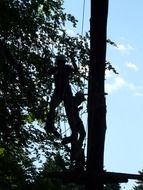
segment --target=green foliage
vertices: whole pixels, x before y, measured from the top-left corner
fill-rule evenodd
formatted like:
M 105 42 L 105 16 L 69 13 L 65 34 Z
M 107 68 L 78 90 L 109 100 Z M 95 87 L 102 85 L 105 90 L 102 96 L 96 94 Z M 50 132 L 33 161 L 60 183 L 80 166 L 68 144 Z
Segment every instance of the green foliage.
M 121 187 L 119 183 L 115 184 L 107 184 L 104 186 L 104 190 L 120 190 L 121 188 Z
M 136 181 L 136 184 L 133 188 L 133 190 L 143 190 L 143 182 L 141 181 Z M 139 174 L 142 175 L 143 175 L 143 170 L 139 171 Z
M 38 175 L 36 182 L 35 180 L 35 185 L 37 188 L 38 189 L 46 190 L 48 186 L 48 190 L 57 190 L 55 189 L 62 190 L 83 190 L 84 188 L 84 186 L 80 185 L 76 185 L 72 183 L 64 183 L 61 178 L 53 178 L 49 177 L 48 173 L 50 172 L 52 173 L 54 172 L 67 171 L 66 165 L 67 167 L 69 164 L 67 159 L 66 162 L 62 155 L 58 152 L 58 153 L 51 157 L 48 157 L 47 162 L 44 164 L 42 172 L 39 173 L 39 177 Z
M 55 52 L 64 53 L 69 63 L 75 60 L 78 62 L 80 69 L 80 74 L 71 79 L 72 84 L 85 88 L 84 78 L 88 79 L 89 49 L 89 35 L 88 33 L 84 36 L 77 35 L 73 37 L 68 35 L 65 28 L 66 23 L 70 22 L 75 28 L 77 21 L 74 16 L 71 15 L 64 12 L 63 6 L 63 0 L 1 0 L 0 3 L 0 86 L 0 165 L 0 190 L 19 189 L 25 189 L 31 186 L 31 188 L 38 186 L 36 181 L 39 176 L 42 182 L 46 180 L 46 178 L 41 172 L 39 175 L 39 170 L 34 166 L 34 162 L 38 163 L 42 162 L 41 157 L 42 156 L 47 159 L 47 163 L 51 170 L 61 170 L 69 165 L 68 159 L 69 157 L 68 152 L 65 152 L 65 147 L 62 147 L 58 140 L 55 140 L 52 135 L 47 136 L 43 128 L 45 117 L 49 103 L 49 99 L 53 89 L 53 79 L 47 76 L 47 71 L 54 65 Z M 45 165 L 40 171 L 45 171 Z M 61 154 L 65 157 L 61 159 Z M 56 161 L 52 159 L 56 157 Z M 47 185 L 42 189 L 47 188 Z M 58 163 L 58 165 L 53 165 Z
M 47 77 L 47 71 L 54 63 L 54 52 L 61 52 L 65 54 L 69 62 L 72 62 L 73 57 L 79 62 L 82 69 L 80 75 L 72 79 L 72 83 L 77 85 L 84 86 L 81 76 L 87 77 L 84 68 L 89 64 L 89 47 L 88 34 L 84 37 L 78 36 L 74 37 L 67 35 L 65 27 L 67 22 L 72 23 L 73 27 L 76 27 L 77 20 L 71 15 L 64 12 L 62 0 L 23 0 L 1 0 L 0 3 L 0 82 L 0 121 L 1 125 L 0 130 L 0 174 L 1 189 L 21 189 L 25 186 L 27 187 L 34 183 L 39 170 L 35 169 L 34 162 L 42 162 L 41 155 L 47 159 L 56 154 L 59 149 L 60 149 L 65 158 L 68 158 L 68 153 L 64 153 L 64 149 L 57 140 L 54 140 L 53 136 L 47 136 L 43 128 L 45 117 L 49 104 L 48 102 L 53 89 L 53 79 Z M 67 164 L 59 162 L 63 166 Z M 51 167 L 52 163 L 48 160 Z
M 139 184 L 141 185 L 134 186 L 133 189 L 134 190 L 143 190 L 143 184 Z

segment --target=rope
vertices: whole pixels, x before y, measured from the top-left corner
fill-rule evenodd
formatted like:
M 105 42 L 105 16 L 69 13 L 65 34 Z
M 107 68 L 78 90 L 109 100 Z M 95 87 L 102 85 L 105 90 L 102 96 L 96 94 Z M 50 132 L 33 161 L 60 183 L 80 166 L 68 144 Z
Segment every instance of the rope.
M 85 0 L 83 0 L 83 7 L 82 20 L 82 26 L 81 35 L 83 35 L 84 22 L 85 10 Z

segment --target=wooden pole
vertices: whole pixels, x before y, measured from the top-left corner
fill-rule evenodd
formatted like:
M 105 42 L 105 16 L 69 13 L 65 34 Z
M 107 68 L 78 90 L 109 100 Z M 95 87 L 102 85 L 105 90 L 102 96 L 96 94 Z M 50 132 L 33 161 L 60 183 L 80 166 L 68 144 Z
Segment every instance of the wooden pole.
M 103 185 L 102 180 L 99 180 L 99 178 L 93 177 L 103 174 L 104 150 L 104 146 L 106 126 L 106 105 L 104 89 L 105 68 L 106 50 L 106 38 L 108 7 L 108 0 L 91 0 L 91 5 L 90 38 L 90 45 L 91 43 L 90 52 L 90 60 L 89 73 L 88 96 L 88 130 L 87 165 L 87 174 L 88 178 L 86 186 L 86 190 L 103 190 Z

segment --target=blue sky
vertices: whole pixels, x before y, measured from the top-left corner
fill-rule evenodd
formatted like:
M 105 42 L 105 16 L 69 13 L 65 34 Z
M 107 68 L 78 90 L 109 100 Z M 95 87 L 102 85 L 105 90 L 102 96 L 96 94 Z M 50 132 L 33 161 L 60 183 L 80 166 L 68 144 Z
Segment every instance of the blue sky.
M 142 24 L 143 16 L 143 1 L 141 0 L 136 1 L 132 0 L 109 0 L 108 29 L 108 37 L 117 44 L 117 48 L 107 44 L 107 61 L 110 61 L 119 73 L 119 75 L 109 72 L 106 73 L 106 91 L 108 94 L 107 99 L 107 128 L 105 146 L 105 162 L 104 160 L 105 169 L 109 171 L 131 173 L 138 173 L 138 171 L 143 169 L 143 154 L 142 150 L 143 140 L 143 78 L 143 28 Z M 64 6 L 66 11 L 74 15 L 79 21 L 77 29 L 67 28 L 72 32 L 81 34 L 82 28 L 82 14 L 83 0 L 65 0 Z M 85 0 L 84 32 L 89 30 L 90 8 L 89 1 Z M 124 188 L 128 188 L 127 184 Z M 128 183 L 133 185 L 132 182 Z

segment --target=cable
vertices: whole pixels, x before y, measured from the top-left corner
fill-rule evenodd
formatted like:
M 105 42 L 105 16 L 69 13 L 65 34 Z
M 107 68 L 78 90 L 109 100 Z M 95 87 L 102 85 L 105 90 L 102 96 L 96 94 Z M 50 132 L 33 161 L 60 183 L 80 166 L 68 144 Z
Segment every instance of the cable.
M 83 35 L 84 22 L 85 10 L 85 0 L 83 0 L 83 7 L 82 20 L 82 26 L 81 35 Z

